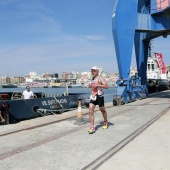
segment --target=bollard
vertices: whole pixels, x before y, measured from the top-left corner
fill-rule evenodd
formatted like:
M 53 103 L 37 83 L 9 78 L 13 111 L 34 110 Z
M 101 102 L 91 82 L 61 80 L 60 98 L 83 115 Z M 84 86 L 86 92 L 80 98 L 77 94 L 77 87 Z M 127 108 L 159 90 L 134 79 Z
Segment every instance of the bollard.
M 118 100 L 118 106 L 121 106 L 122 102 L 122 99 L 120 98 L 116 99 Z
M 81 100 L 79 100 L 78 103 L 78 109 L 76 121 L 74 124 L 77 125 L 81 125 L 86 123 L 83 118 L 82 108 L 81 104 Z
M 80 99 L 78 103 L 78 108 L 77 119 L 82 120 L 83 120 L 83 116 L 81 104 L 81 103 Z

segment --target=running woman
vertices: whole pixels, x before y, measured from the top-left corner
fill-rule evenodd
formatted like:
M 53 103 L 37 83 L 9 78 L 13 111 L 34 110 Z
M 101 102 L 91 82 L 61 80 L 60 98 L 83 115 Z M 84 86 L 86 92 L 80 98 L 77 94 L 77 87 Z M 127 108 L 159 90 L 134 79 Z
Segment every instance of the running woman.
M 92 89 L 92 95 L 90 97 L 89 112 L 90 125 L 91 124 L 89 131 L 88 130 L 89 134 L 91 134 L 95 132 L 94 121 L 94 114 L 95 106 L 98 105 L 99 105 L 100 111 L 102 112 L 104 120 L 103 129 L 107 129 L 108 127 L 107 113 L 104 106 L 104 94 L 103 89 L 107 89 L 108 88 L 108 84 L 107 83 L 103 77 L 99 75 L 99 68 L 97 66 L 93 66 L 95 67 L 92 67 L 91 72 L 93 77 L 91 81 L 91 82 L 88 87 Z

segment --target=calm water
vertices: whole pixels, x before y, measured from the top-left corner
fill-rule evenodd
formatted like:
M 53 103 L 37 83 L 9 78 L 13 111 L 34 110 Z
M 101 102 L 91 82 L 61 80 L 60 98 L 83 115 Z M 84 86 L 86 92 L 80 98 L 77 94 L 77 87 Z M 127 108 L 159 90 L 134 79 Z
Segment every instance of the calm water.
M 34 92 L 42 92 L 48 94 L 62 94 L 67 90 L 64 88 L 32 88 L 30 89 Z M 110 88 L 106 90 L 104 90 L 105 96 L 105 102 L 112 102 L 113 96 L 114 91 L 115 93 L 115 88 Z M 70 88 L 68 89 L 70 93 L 91 93 L 91 89 L 87 88 Z M 24 88 L 0 88 L 0 92 L 22 92 L 26 89 Z

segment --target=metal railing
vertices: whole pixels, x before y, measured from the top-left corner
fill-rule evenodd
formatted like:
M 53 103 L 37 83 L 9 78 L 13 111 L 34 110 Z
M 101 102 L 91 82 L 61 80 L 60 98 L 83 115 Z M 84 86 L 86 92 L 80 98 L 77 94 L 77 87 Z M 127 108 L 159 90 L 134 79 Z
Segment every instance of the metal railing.
M 170 0 L 157 0 L 157 10 L 162 10 L 168 7 L 169 5 L 170 7 Z
M 152 4 L 151 5 L 146 7 L 143 11 L 143 13 L 146 9 L 147 10 L 151 11 L 151 13 L 155 11 L 156 13 L 156 11 L 160 11 L 166 9 L 168 7 L 170 7 L 170 0 L 156 0 L 156 3 Z M 146 1 L 148 0 L 144 0 Z

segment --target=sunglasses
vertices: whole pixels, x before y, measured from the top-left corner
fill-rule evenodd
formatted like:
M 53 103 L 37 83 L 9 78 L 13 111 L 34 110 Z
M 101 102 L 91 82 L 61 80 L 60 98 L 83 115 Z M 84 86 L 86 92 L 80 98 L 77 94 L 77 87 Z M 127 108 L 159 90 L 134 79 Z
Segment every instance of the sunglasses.
M 97 70 L 91 70 L 91 72 L 97 72 Z

